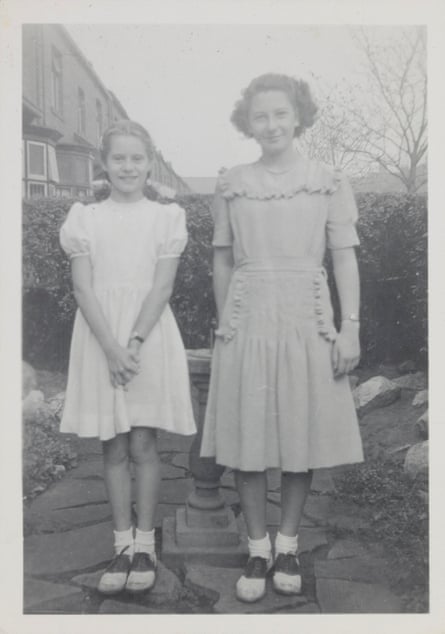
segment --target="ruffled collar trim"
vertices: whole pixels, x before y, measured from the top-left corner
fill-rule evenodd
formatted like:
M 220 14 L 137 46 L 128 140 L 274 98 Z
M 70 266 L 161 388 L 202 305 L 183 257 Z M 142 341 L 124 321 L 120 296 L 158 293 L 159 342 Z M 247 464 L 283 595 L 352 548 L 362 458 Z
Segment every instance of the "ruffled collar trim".
M 292 198 L 301 192 L 312 193 L 332 194 L 337 190 L 342 174 L 336 169 L 331 169 L 315 161 L 305 159 L 297 163 L 295 167 L 285 174 L 273 175 L 259 162 L 235 167 L 229 170 L 221 170 L 219 174 L 218 188 L 222 196 L 228 200 L 238 197 L 242 197 L 250 199 L 265 200 L 285 198 Z

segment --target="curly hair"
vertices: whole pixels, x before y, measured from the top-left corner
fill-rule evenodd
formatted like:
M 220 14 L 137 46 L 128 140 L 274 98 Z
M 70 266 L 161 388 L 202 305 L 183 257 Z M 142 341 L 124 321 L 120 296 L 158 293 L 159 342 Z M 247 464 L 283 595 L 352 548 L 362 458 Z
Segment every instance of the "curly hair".
M 127 119 L 123 119 L 114 122 L 105 130 L 101 138 L 99 146 L 99 150 L 102 161 L 105 162 L 110 149 L 111 141 L 112 136 L 133 136 L 140 139 L 144 145 L 148 158 L 152 159 L 154 155 L 154 145 L 150 135 L 142 125 L 136 122 Z
M 298 80 L 288 75 L 273 73 L 267 73 L 253 79 L 247 87 L 241 93 L 241 98 L 236 103 L 230 119 L 234 126 L 247 137 L 253 137 L 249 130 L 248 119 L 250 106 L 254 96 L 260 92 L 275 91 L 281 91 L 285 93 L 298 114 L 300 125 L 295 128 L 294 136 L 300 136 L 305 129 L 310 127 L 314 124 L 317 107 L 312 98 L 309 86 L 304 80 Z

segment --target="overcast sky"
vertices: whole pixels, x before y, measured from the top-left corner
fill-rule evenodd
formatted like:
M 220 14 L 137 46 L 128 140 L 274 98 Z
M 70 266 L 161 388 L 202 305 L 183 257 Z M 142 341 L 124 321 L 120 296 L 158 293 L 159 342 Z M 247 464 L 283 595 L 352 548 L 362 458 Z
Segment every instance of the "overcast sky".
M 322 85 L 360 81 L 361 73 L 360 59 L 351 36 L 350 28 L 339 26 L 187 25 L 71 25 L 67 28 L 106 85 L 116 94 L 131 117 L 147 127 L 164 156 L 180 176 L 214 176 L 221 167 L 255 159 L 258 151 L 253 141 L 245 139 L 234 129 L 229 120 L 232 108 L 242 89 L 253 77 L 268 71 L 283 72 L 308 80 L 316 96 Z M 398 27 L 382 27 L 382 34 L 390 34 Z

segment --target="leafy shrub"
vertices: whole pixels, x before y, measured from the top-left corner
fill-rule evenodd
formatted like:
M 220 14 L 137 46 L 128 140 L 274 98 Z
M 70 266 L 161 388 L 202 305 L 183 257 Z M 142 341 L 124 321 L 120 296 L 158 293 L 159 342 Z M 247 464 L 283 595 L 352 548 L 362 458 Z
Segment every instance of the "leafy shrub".
M 62 438 L 59 433 L 59 422 L 53 417 L 37 412 L 34 418 L 24 422 L 22 438 L 23 462 L 23 494 L 27 499 L 45 488 L 51 482 L 59 477 L 58 468 L 63 467 L 67 470 L 75 465 L 77 455 L 70 445 L 69 440 Z
M 212 243 L 213 224 L 209 211 L 211 196 L 190 195 L 182 197 L 180 203 L 186 211 L 187 225 L 189 237 L 188 243 L 181 260 L 171 302 L 172 308 L 176 316 L 186 348 L 198 348 L 209 347 L 211 339 L 211 331 L 214 326 L 215 314 L 215 306 L 212 287 Z
M 358 254 L 362 289 L 362 364 L 367 365 L 383 362 L 395 362 L 410 358 L 421 364 L 426 364 L 427 344 L 427 212 L 425 196 L 408 196 L 397 194 L 359 194 L 357 198 L 360 214 L 358 226 L 361 244 Z M 24 357 L 36 366 L 57 367 L 66 364 L 75 305 L 72 294 L 68 260 L 59 248 L 58 231 L 73 200 L 43 199 L 36 201 L 25 201 L 23 213 L 23 264 L 24 282 L 23 305 L 23 343 Z M 212 220 L 209 212 L 211 196 L 197 195 L 183 195 L 177 200 L 185 209 L 190 240 L 181 260 L 171 303 L 187 348 L 208 347 L 215 311 L 211 282 L 211 248 Z M 336 304 L 335 289 L 331 289 Z
M 427 197 L 390 194 L 365 194 L 357 197 L 360 214 L 358 229 L 361 240 L 359 259 L 363 300 L 362 305 L 362 340 L 367 364 L 412 359 L 426 366 L 427 352 Z
M 367 521 L 366 528 L 360 529 L 359 534 L 368 543 L 374 543 L 383 546 L 389 565 L 389 571 L 392 584 L 397 593 L 404 595 L 407 611 L 420 612 L 428 610 L 428 512 L 427 503 L 419 494 L 419 482 L 414 482 L 403 472 L 403 461 L 387 458 L 351 467 L 335 477 L 336 493 L 339 499 L 354 503 L 361 508 L 363 515 Z M 427 487 L 427 482 L 421 482 L 422 487 Z

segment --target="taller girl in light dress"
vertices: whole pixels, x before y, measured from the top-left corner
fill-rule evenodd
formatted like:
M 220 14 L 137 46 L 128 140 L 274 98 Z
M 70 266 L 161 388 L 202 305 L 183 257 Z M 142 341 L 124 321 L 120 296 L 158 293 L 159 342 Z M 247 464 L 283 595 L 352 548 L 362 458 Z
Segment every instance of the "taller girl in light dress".
M 347 374 L 359 361 L 359 279 L 354 247 L 359 244 L 355 228 L 357 210 L 349 183 L 343 175 L 315 161 L 305 159 L 294 147 L 294 137 L 313 124 L 316 110 L 306 83 L 284 75 L 268 74 L 252 80 L 235 107 L 231 120 L 238 129 L 259 144 L 262 156 L 255 163 L 234 167 L 220 176 L 214 201 L 214 288 L 219 318 L 201 455 L 215 456 L 218 463 L 233 468 L 247 529 L 250 558 L 236 588 L 239 599 L 252 602 L 262 597 L 266 588 L 265 577 L 273 565 L 273 586 L 279 592 L 291 594 L 301 592 L 301 578 L 297 553 L 299 527 L 313 469 L 360 461 L 363 457 L 358 425 Z M 275 562 L 266 522 L 267 468 L 281 468 L 281 521 L 275 544 Z M 323 261 L 326 246 L 330 249 L 341 308 L 341 329 L 335 328 Z
M 184 210 L 175 204 L 163 205 L 145 198 L 143 192 L 153 158 L 154 149 L 149 135 L 139 124 L 126 120 L 114 124 L 102 135 L 101 156 L 111 187 L 110 198 L 97 204 L 74 204 L 60 232 L 61 245 L 71 259 L 74 292 L 79 308 L 76 315 L 72 339 L 66 400 L 60 431 L 101 439 L 103 447 L 105 481 L 111 506 L 114 526 L 115 557 L 99 581 L 99 591 L 112 594 L 125 589 L 132 592 L 146 591 L 154 584 L 156 563 L 154 533 L 154 519 L 160 484 L 160 463 L 156 448 L 156 428 L 187 435 L 195 433 L 186 357 L 180 334 L 168 302 L 171 295 L 180 255 L 187 242 Z M 131 517 L 131 485 L 130 462 L 134 463 L 138 525 L 134 536 Z

